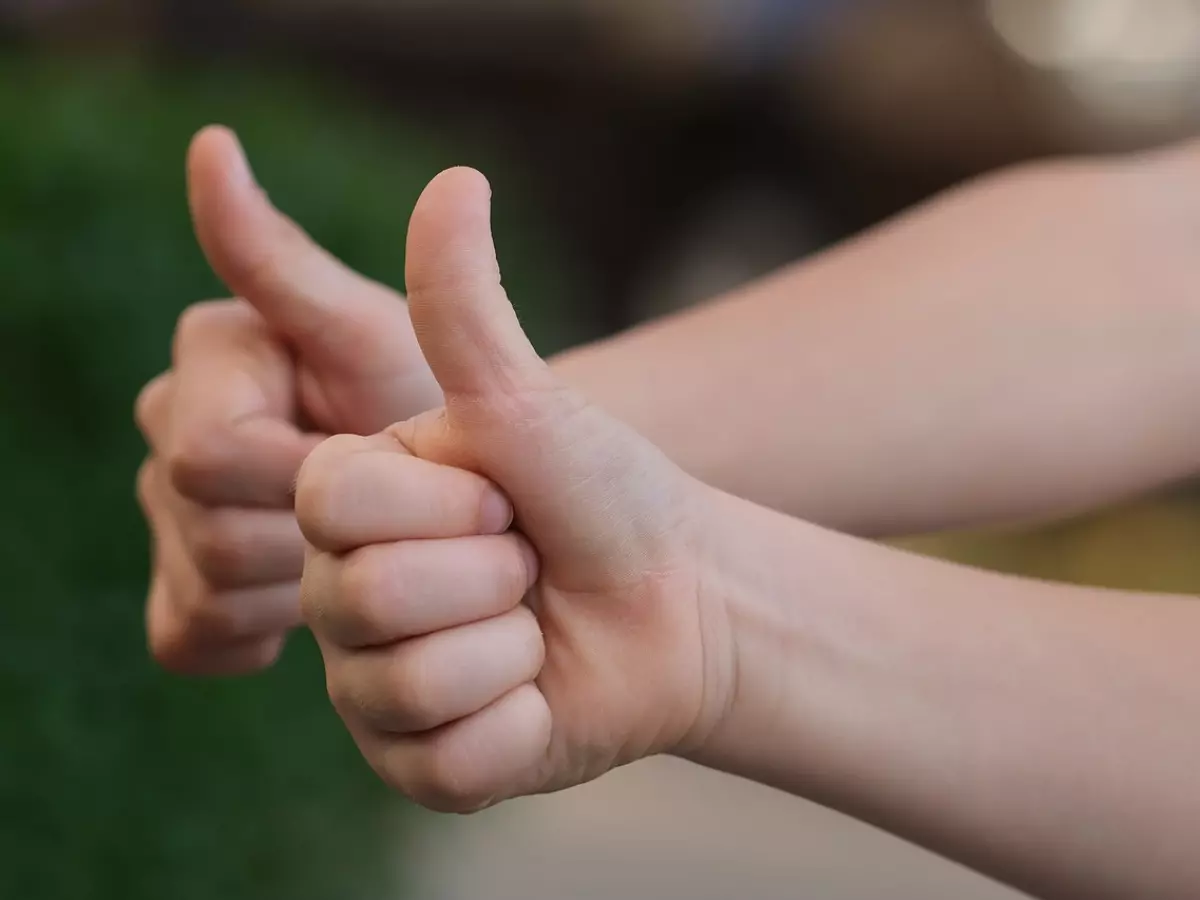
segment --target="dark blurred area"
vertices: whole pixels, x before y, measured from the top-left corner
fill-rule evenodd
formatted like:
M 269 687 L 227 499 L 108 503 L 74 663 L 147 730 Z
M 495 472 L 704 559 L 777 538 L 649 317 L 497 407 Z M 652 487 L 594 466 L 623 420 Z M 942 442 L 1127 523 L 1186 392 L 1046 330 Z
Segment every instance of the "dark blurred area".
M 0 458 L 9 473 L 0 522 L 6 576 L 0 650 L 0 898 L 404 897 L 415 865 L 405 835 L 427 823 L 387 800 L 327 708 L 316 653 L 299 639 L 277 672 L 239 683 L 189 684 L 157 673 L 145 657 L 140 621 L 147 566 L 145 533 L 133 501 L 133 476 L 143 452 L 130 420 L 137 387 L 167 365 L 173 321 L 186 304 L 222 294 L 190 237 L 181 164 L 189 135 L 212 120 L 237 127 L 273 197 L 333 251 L 373 276 L 400 287 L 404 227 L 419 189 L 441 168 L 463 162 L 484 169 L 496 186 L 498 239 L 508 278 L 538 345 L 547 352 L 694 302 L 853 233 L 964 178 L 1023 158 L 1148 146 L 1194 132 L 1200 121 L 1200 0 L 124 0 L 0 0 L 0 268 L 7 284 L 0 306 Z M 1171 590 L 1200 589 L 1196 502 L 1181 494 L 1080 522 L 1018 535 L 939 538 L 913 546 L 999 568 L 1079 581 Z
M 1195 127 L 1200 29 L 1192 0 L 650 0 L 336 0 L 213 0 L 8 0 L 3 6 L 11 41 L 46 53 L 127 52 L 166 68 L 230 64 L 295 68 L 397 117 L 433 125 L 469 147 L 480 141 L 522 161 L 532 175 L 531 196 L 564 231 L 569 251 L 585 265 L 595 326 L 610 328 L 629 322 L 642 282 L 730 219 L 783 235 L 767 242 L 745 238 L 725 254 L 760 255 L 744 264 L 760 268 L 794 256 L 798 240 L 815 244 L 852 232 L 956 180 L 1007 162 L 1046 154 L 1137 146 L 1188 133 Z

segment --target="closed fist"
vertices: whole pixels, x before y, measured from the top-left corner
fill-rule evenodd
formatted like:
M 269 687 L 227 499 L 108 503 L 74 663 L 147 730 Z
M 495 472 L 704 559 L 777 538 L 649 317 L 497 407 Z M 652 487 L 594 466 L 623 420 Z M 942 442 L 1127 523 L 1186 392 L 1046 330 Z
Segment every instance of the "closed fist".
M 369 437 L 333 437 L 307 458 L 297 483 L 297 515 L 310 547 L 302 590 L 305 617 L 323 649 L 331 698 L 368 760 L 390 785 L 439 811 L 472 811 L 510 797 L 568 787 L 643 756 L 680 749 L 706 732 L 728 700 L 730 657 L 724 611 L 709 590 L 706 549 L 714 539 L 704 510 L 708 490 L 685 475 L 651 445 L 562 385 L 531 348 L 501 287 L 490 233 L 488 184 L 471 170 L 451 170 L 435 180 L 418 203 L 409 232 L 408 279 L 415 332 L 445 396 L 446 406 Z

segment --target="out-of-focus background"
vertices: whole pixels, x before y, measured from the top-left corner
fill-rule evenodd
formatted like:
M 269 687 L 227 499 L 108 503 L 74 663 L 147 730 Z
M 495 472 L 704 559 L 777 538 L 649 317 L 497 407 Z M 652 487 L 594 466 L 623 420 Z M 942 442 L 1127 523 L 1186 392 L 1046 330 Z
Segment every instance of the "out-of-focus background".
M 486 169 L 496 186 L 498 238 L 508 281 L 537 342 L 547 352 L 696 300 L 832 242 L 971 174 L 1031 156 L 1150 145 L 1195 131 L 1200 122 L 1200 2 L 1182 0 L 406 0 L 0 0 L 0 459 L 5 487 L 0 522 L 0 896 L 30 900 L 348 898 L 854 898 L 996 900 L 1014 895 L 898 842 L 792 799 L 670 762 L 645 763 L 562 797 L 520 803 L 470 820 L 439 819 L 404 808 L 375 784 L 326 704 L 317 656 L 301 636 L 275 672 L 235 683 L 191 683 L 158 673 L 145 657 L 140 629 L 147 542 L 132 496 L 141 449 L 129 412 L 139 385 L 166 365 L 173 320 L 187 303 L 222 294 L 189 236 L 181 164 L 189 134 L 212 120 L 238 127 L 273 198 L 348 262 L 399 286 L 404 228 L 417 192 L 440 167 L 465 162 Z M 928 539 L 913 546 L 997 568 L 1093 583 L 1200 592 L 1196 498 L 1183 493 L 1038 532 Z

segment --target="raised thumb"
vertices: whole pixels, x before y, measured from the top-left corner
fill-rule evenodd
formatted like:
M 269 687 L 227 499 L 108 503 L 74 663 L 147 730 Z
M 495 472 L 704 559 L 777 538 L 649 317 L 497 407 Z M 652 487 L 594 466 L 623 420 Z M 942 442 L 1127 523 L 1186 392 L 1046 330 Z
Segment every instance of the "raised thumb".
M 447 409 L 399 425 L 395 435 L 417 455 L 443 464 L 476 470 L 495 481 L 514 501 L 518 526 L 533 540 L 549 569 L 561 568 L 580 584 L 643 570 L 655 545 L 655 538 L 671 527 L 659 498 L 670 495 L 674 469 L 654 446 L 606 415 L 557 379 L 527 339 L 501 284 L 489 223 L 490 189 L 481 175 L 469 169 L 454 169 L 435 178 L 419 202 L 411 223 L 407 258 L 411 311 L 418 339 L 447 399 Z
M 314 242 L 297 224 L 277 210 L 257 183 L 237 137 L 227 128 L 212 126 L 198 133 L 187 156 L 189 194 L 196 235 L 214 271 L 232 291 L 253 305 L 277 332 L 290 341 L 309 363 L 328 371 L 360 373 L 369 359 L 386 360 L 389 367 L 418 355 L 401 300 L 393 291 L 354 272 Z
M 473 169 L 457 168 L 443 172 L 432 181 L 418 201 L 410 223 L 407 257 L 407 286 L 413 326 L 426 359 L 446 397 L 448 408 L 460 401 L 486 400 L 535 390 L 554 382 L 549 370 L 530 343 L 503 288 L 490 225 L 490 186 L 484 177 Z

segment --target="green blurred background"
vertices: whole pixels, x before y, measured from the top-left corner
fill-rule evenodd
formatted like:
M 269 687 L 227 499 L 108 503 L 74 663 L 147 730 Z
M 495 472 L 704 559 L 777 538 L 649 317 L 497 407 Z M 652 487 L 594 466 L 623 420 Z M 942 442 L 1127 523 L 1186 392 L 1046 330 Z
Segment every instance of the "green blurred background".
M 191 238 L 184 197 L 183 154 L 191 133 L 213 120 L 237 127 L 272 198 L 351 265 L 399 287 L 407 216 L 422 185 L 442 167 L 465 162 L 486 170 L 495 187 L 498 240 L 510 288 L 539 347 L 548 352 L 699 296 L 817 247 L 965 175 L 1030 154 L 1158 140 L 1194 127 L 1165 108 L 1156 128 L 1072 100 L 1020 68 L 977 55 L 983 82 L 1005 75 L 1061 121 L 1092 123 L 1058 132 L 1009 112 L 1004 139 L 962 138 L 962 109 L 936 85 L 971 83 L 967 54 L 930 55 L 911 30 L 922 19 L 942 41 L 967 46 L 975 32 L 921 12 L 890 38 L 869 20 L 833 31 L 830 3 L 730 3 L 746 17 L 709 23 L 695 10 L 666 38 L 659 19 L 672 3 L 522 4 L 519 14 L 482 4 L 67 2 L 0 3 L 0 462 L 5 472 L 0 534 L 0 898 L 371 898 L 406 895 L 406 830 L 427 824 L 383 793 L 327 707 L 319 663 L 307 638 L 297 637 L 277 670 L 238 682 L 188 682 L 157 672 L 145 654 L 140 619 L 148 565 L 146 535 L 133 499 L 133 476 L 144 452 L 130 415 L 139 386 L 166 366 L 173 322 L 186 304 L 223 294 Z M 1029 532 L 913 539 L 909 546 L 988 567 L 1089 583 L 1200 593 L 1200 513 L 1195 492 L 1183 491 L 1089 519 Z M 904 88 L 945 127 L 924 141 L 853 105 L 876 80 L 862 55 L 880 48 L 922 47 L 929 97 L 912 81 Z

